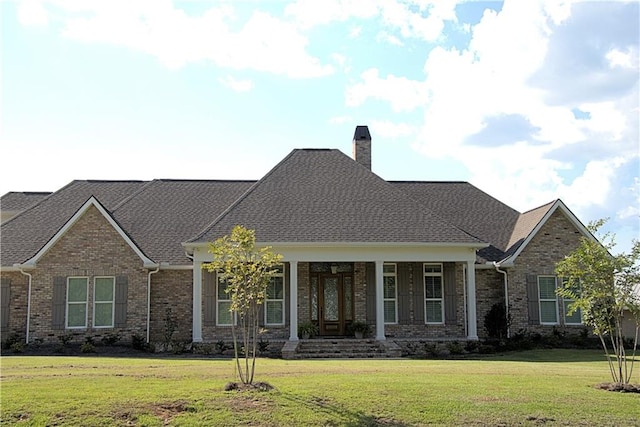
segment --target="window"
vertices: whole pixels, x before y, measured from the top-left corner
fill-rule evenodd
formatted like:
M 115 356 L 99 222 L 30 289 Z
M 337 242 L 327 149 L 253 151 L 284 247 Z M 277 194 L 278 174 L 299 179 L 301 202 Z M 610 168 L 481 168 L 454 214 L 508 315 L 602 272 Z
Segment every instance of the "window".
M 265 325 L 284 325 L 284 306 L 285 302 L 284 287 L 284 265 L 276 266 L 278 272 L 270 281 L 267 287 L 265 302 Z
M 397 272 L 396 264 L 388 263 L 383 264 L 383 293 L 384 315 L 384 323 L 397 323 L 397 277 L 396 270 Z
M 70 329 L 77 328 L 86 328 L 87 324 L 88 280 L 88 277 L 69 277 L 67 280 L 67 284 L 66 327 Z
M 94 277 L 94 308 L 93 321 L 94 327 L 99 328 L 103 327 L 110 328 L 114 326 L 114 309 L 115 305 L 114 301 L 115 291 L 115 277 Z
M 425 307 L 425 320 L 427 324 L 442 324 L 444 320 L 443 279 L 442 275 L 442 264 L 424 264 Z
M 218 276 L 217 285 L 217 325 L 226 326 L 231 326 L 233 321 L 233 314 L 230 310 L 231 306 L 231 297 L 230 293 L 227 293 L 226 290 L 228 286 L 228 282 Z
M 556 288 L 556 276 L 538 276 L 538 285 L 540 314 L 540 324 L 558 324 L 558 300 L 555 292 Z
M 570 315 L 568 314 L 570 306 L 574 303 L 574 299 L 567 298 L 563 298 L 563 311 L 564 323 L 567 325 L 578 325 L 582 324 L 581 310 L 579 308 Z M 575 287 L 573 287 L 574 294 L 580 294 L 579 284 Z M 567 278 L 562 278 L 563 287 L 567 282 Z

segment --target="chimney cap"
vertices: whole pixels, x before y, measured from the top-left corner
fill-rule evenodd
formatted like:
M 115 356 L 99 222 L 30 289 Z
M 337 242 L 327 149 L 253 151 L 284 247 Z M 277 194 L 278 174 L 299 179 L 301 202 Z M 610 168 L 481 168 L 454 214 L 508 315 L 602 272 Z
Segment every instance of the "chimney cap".
M 371 136 L 369 131 L 368 126 L 364 125 L 360 126 L 356 126 L 356 127 L 353 139 L 356 140 L 371 140 Z

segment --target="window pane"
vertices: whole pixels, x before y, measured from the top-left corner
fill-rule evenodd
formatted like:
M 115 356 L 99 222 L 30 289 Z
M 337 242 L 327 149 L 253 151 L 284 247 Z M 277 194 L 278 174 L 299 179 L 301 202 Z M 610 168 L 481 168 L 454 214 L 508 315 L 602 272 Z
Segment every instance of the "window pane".
M 573 300 L 564 299 L 564 307 L 565 323 L 568 324 L 581 324 L 582 322 L 581 315 L 581 311 L 580 309 L 576 310 L 573 314 L 569 316 L 567 313 L 568 313 L 570 305 L 573 303 Z
M 384 322 L 387 323 L 394 323 L 396 322 L 396 318 L 395 301 L 384 301 Z
M 232 314 L 229 310 L 231 306 L 231 302 L 225 301 L 218 301 L 218 325 L 232 325 Z
M 217 292 L 217 296 L 219 300 L 229 300 L 230 298 L 230 294 L 225 292 L 225 290 L 227 287 L 227 282 L 225 281 L 219 281 L 218 284 L 217 288 L 218 288 Z
M 426 301 L 426 321 L 430 323 L 442 323 L 442 305 L 441 301 Z
M 311 295 L 310 294 L 311 301 L 311 316 L 312 320 L 318 320 L 318 279 L 315 275 L 311 279 L 311 291 L 310 289 Z
M 87 302 L 87 278 L 70 278 L 68 284 L 68 302 Z
M 442 294 L 441 277 L 425 277 L 425 285 L 426 283 L 425 292 L 426 298 L 442 298 Z
M 390 299 L 394 299 L 396 296 L 396 290 L 395 277 L 385 277 L 384 280 L 384 290 L 383 295 L 384 293 L 384 298 Z
M 95 278 L 95 301 L 113 301 L 114 282 L 114 278 Z
M 540 301 L 540 319 L 542 323 L 557 323 L 557 316 L 556 301 Z
M 394 264 L 384 264 L 383 267 L 383 273 L 395 274 L 396 270 L 396 265 Z
M 283 301 L 267 301 L 266 304 L 267 319 L 266 320 L 267 324 L 283 324 Z
M 275 277 L 271 279 L 271 280 L 267 288 L 267 299 L 283 299 L 283 277 Z
M 540 299 L 556 299 L 555 288 L 555 277 L 538 277 L 540 297 Z
M 429 264 L 424 266 L 424 272 L 427 273 L 440 273 L 441 271 L 441 265 L 437 264 Z
M 112 316 L 113 312 L 113 303 L 96 303 L 95 307 L 94 322 L 95 327 L 109 327 L 113 326 Z
M 86 304 L 68 304 L 68 312 L 67 327 L 86 327 Z
M 351 277 L 346 276 L 343 280 L 344 294 L 344 314 L 345 320 L 353 320 L 352 308 L 353 304 L 353 299 L 352 282 Z

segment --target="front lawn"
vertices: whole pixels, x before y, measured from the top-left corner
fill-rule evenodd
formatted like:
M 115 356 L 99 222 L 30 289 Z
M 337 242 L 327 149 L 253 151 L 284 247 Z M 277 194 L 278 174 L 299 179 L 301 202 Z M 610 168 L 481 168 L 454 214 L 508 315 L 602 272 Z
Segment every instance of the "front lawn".
M 164 425 L 341 426 L 484 425 L 640 426 L 640 399 L 638 394 L 609 392 L 596 389 L 593 385 L 610 380 L 607 365 L 600 351 L 570 350 L 537 350 L 489 357 L 478 360 L 335 360 L 293 361 L 259 358 L 255 380 L 269 382 L 275 389 L 269 392 L 249 391 L 223 391 L 224 385 L 234 379 L 234 361 L 227 359 L 148 357 L 114 357 L 18 356 L 2 357 L 2 425 L 160 426 Z M 634 374 L 633 382 L 640 383 L 640 374 Z

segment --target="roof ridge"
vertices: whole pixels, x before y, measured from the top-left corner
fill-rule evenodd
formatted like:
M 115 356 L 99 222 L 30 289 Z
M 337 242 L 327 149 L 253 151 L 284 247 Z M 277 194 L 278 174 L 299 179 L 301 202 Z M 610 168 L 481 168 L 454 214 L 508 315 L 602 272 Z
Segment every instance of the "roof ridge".
M 24 214 L 34 209 L 41 204 L 56 194 L 81 181 L 82 180 L 73 180 L 56 191 L 50 193 L 41 199 L 31 205 L 6 221 L 2 223 L 3 227 L 6 224 L 10 223 L 15 220 L 15 218 L 21 217 Z
M 130 201 L 136 196 L 144 191 L 148 187 L 152 185 L 157 180 L 151 180 L 149 181 L 114 181 L 117 182 L 138 182 L 145 183 L 141 187 L 126 197 L 115 205 L 111 211 L 109 211 L 112 216 L 116 210 L 123 206 Z
M 197 235 L 186 241 L 189 242 L 193 242 L 198 240 L 204 236 L 208 230 L 214 226 L 233 210 L 241 201 L 245 199 L 269 177 L 286 161 L 293 156 L 294 153 L 303 149 L 294 149 L 279 162 L 268 172 L 260 179 L 252 185 L 239 197 L 232 203 Z

